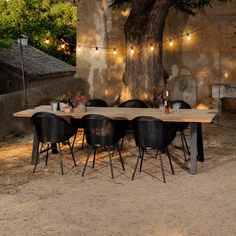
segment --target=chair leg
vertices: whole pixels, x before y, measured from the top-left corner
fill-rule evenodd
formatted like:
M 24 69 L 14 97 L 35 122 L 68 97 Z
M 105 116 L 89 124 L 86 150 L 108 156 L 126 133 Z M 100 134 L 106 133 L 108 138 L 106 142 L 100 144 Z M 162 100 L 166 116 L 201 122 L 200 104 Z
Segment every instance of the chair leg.
M 60 143 L 58 143 L 58 146 L 60 158 L 60 164 L 61 170 L 61 174 L 64 175 L 63 166 L 62 154 L 61 150 Z
M 141 173 L 143 163 L 144 153 L 145 149 L 141 149 L 142 151 L 141 160 L 140 167 L 140 171 Z
M 96 153 L 97 149 L 95 145 L 94 150 L 94 154 L 92 168 L 96 167 L 95 166 L 95 161 Z
M 171 167 L 172 173 L 173 175 L 174 173 L 174 171 L 172 163 L 170 154 L 168 149 L 166 146 L 166 151 L 169 161 Z
M 76 139 L 78 130 L 74 136 L 74 137 L 71 147 L 72 145 L 72 151 L 74 148 L 75 141 Z
M 82 150 L 84 146 L 84 143 L 85 135 L 83 130 L 83 134 L 82 141 L 81 150 Z
M 190 155 L 191 154 L 188 146 L 184 132 L 182 130 L 182 133 L 186 147 L 187 151 L 187 154 Z
M 162 173 L 164 183 L 166 183 L 164 170 L 162 158 L 162 154 L 163 153 L 159 152 L 160 160 L 160 162 Z
M 119 146 L 117 143 L 117 147 L 119 154 L 119 156 L 122 167 L 123 171 L 125 171 L 124 163 L 123 162 L 120 150 Z
M 184 154 L 184 160 L 186 161 L 187 160 L 185 150 L 185 144 L 184 146 L 183 136 L 182 132 L 180 132 L 182 145 L 183 150 Z
M 49 144 L 47 144 L 46 160 L 45 165 L 46 167 L 48 163 L 48 154 L 49 148 Z
M 43 147 L 43 144 L 41 144 L 40 151 L 37 152 L 37 156 L 35 164 L 33 171 L 33 173 L 35 173 L 37 166 L 39 162 L 40 155 Z
M 76 166 L 76 162 L 74 156 L 72 145 L 71 145 L 69 140 L 68 139 L 68 144 L 70 148 L 70 150 L 74 164 L 75 168 Z
M 133 181 L 136 171 L 139 161 L 139 160 L 141 157 L 141 152 L 139 147 L 139 155 L 138 155 L 135 167 L 132 177 L 132 179 Z
M 82 174 L 82 178 L 84 176 L 87 165 L 90 155 L 92 151 L 92 147 L 90 147 L 90 151 L 87 157 L 86 162 L 84 166 L 84 167 Z
M 121 146 L 120 150 L 122 151 L 123 149 L 124 137 L 121 139 Z
M 111 151 L 109 147 L 108 149 L 109 155 L 109 160 L 111 171 L 111 175 L 113 179 L 114 177 L 113 168 L 112 159 L 114 152 L 114 150 Z

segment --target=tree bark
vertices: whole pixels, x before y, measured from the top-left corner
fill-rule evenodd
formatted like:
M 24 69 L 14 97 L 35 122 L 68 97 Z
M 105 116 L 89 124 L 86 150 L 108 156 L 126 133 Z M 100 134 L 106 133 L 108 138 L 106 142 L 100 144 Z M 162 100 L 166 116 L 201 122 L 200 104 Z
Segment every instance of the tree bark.
M 168 75 L 164 69 L 162 63 L 162 41 L 165 22 L 170 5 L 170 0 L 135 0 L 132 4 L 132 8 L 124 28 L 127 42 L 126 68 L 123 81 L 125 85 L 121 95 L 121 100 L 134 98 L 136 99 L 140 99 L 151 102 L 154 106 L 158 104 L 158 98 L 164 89 L 166 80 L 168 79 Z M 134 53 L 131 53 L 131 46 L 134 50 Z M 151 51 L 151 46 L 155 48 Z

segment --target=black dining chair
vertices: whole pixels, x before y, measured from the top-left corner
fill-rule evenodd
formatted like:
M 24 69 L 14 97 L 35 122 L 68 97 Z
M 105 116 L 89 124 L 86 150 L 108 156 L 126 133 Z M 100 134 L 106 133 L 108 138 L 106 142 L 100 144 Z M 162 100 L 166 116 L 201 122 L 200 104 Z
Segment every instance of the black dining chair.
M 89 100 L 86 104 L 87 107 L 108 107 L 108 105 L 105 100 L 99 99 L 93 99 Z M 77 127 L 79 131 L 80 130 L 83 129 L 81 122 L 81 119 L 71 118 L 70 117 L 70 121 L 72 125 Z M 81 150 L 83 149 L 84 145 L 84 138 L 85 138 L 83 130 L 82 131 L 82 139 Z M 73 149 L 74 145 L 76 138 L 77 134 L 74 139 L 72 145 L 72 147 Z
M 161 170 L 164 183 L 166 183 L 165 175 L 164 170 L 162 158 L 162 153 L 166 152 L 168 157 L 172 173 L 174 175 L 174 170 L 172 164 L 170 155 L 168 149 L 168 145 L 175 139 L 176 133 L 171 130 L 165 123 L 160 120 L 150 116 L 140 116 L 133 119 L 132 122 L 136 146 L 139 148 L 139 153 L 134 170 L 132 177 L 132 181 L 134 179 L 138 164 L 141 158 L 140 169 L 141 173 L 144 156 L 144 153 L 151 149 L 157 150 L 156 155 L 156 159 L 159 152 Z
M 120 104 L 119 107 L 128 108 L 147 108 L 147 104 L 144 102 L 138 99 L 130 99 L 132 100 L 128 100 Z
M 75 166 L 76 166 L 76 162 L 74 156 L 71 144 L 69 139 L 75 135 L 77 130 L 77 128 L 73 126 L 68 122 L 64 119 L 52 113 L 44 112 L 37 112 L 32 116 L 31 120 L 33 124 L 35 127 L 37 135 L 39 142 L 41 145 L 40 149 L 37 154 L 37 158 L 36 163 L 33 170 L 33 173 L 35 173 L 38 162 L 39 162 L 40 154 L 45 151 L 43 148 L 44 145 L 47 144 L 47 148 L 46 149 L 47 153 L 46 158 L 46 165 L 47 167 L 48 158 L 48 154 L 49 146 L 52 144 L 57 144 L 59 149 L 60 157 L 60 163 L 62 176 L 64 174 L 63 167 L 63 163 L 60 144 L 66 144 L 69 146 L 73 161 Z
M 144 102 L 138 99 L 130 99 L 132 100 L 128 100 L 120 104 L 118 107 L 127 108 L 147 108 L 147 104 Z M 119 122 L 121 126 L 125 128 L 127 132 L 132 132 L 132 122 L 128 120 L 120 120 Z M 122 138 L 121 146 L 121 150 L 123 150 L 123 148 L 124 138 Z
M 87 143 L 90 145 L 90 151 L 87 157 L 85 165 L 83 171 L 82 176 L 84 176 L 85 172 L 91 152 L 94 151 L 93 162 L 92 168 L 93 167 L 94 169 L 95 165 L 95 161 L 96 155 L 97 150 L 101 147 L 105 149 L 105 151 L 108 151 L 112 178 L 114 178 L 113 170 L 112 159 L 115 149 L 117 149 L 119 153 L 119 156 L 123 171 L 125 170 L 121 154 L 118 143 L 125 133 L 125 131 L 119 127 L 116 121 L 102 115 L 90 114 L 83 117 L 82 118 L 82 123 L 83 125 Z
M 86 106 L 93 107 L 108 107 L 108 106 L 107 102 L 101 99 L 93 99 L 89 100 L 86 104 Z
M 187 161 L 186 153 L 186 151 L 189 156 L 190 154 L 189 148 L 188 146 L 184 132 L 184 130 L 188 129 L 188 128 L 190 124 L 189 122 L 169 122 L 168 124 L 175 132 L 179 132 L 181 137 L 182 146 L 184 154 L 184 160 Z M 191 107 L 187 102 L 180 100 L 174 100 L 172 101 L 171 101 L 170 105 L 172 109 L 176 106 L 177 107 L 180 109 L 191 109 Z

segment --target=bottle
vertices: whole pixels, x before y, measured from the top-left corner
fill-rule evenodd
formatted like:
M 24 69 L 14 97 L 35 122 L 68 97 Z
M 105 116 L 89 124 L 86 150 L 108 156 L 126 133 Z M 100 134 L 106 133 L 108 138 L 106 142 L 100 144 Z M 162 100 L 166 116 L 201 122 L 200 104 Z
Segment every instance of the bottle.
M 167 90 L 166 92 L 166 96 L 164 98 L 164 112 L 167 114 L 171 113 L 170 102 L 170 98 Z

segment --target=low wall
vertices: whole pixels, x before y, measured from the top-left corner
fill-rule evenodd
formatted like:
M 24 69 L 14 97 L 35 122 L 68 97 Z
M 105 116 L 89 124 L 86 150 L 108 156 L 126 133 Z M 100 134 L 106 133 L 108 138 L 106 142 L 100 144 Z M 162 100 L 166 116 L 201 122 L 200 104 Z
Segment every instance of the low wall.
M 61 82 L 53 85 L 36 88 L 26 89 L 27 101 L 27 105 L 25 105 L 24 98 L 24 92 L 22 91 L 10 93 L 8 94 L 0 95 L 0 140 L 5 138 L 6 136 L 19 133 L 27 129 L 33 129 L 29 118 L 16 118 L 12 116 L 13 113 L 22 110 L 40 105 L 50 104 L 49 103 L 52 99 L 63 94 L 70 96 L 77 94 L 80 90 L 87 97 L 89 88 L 87 83 L 82 79 L 77 78 Z

